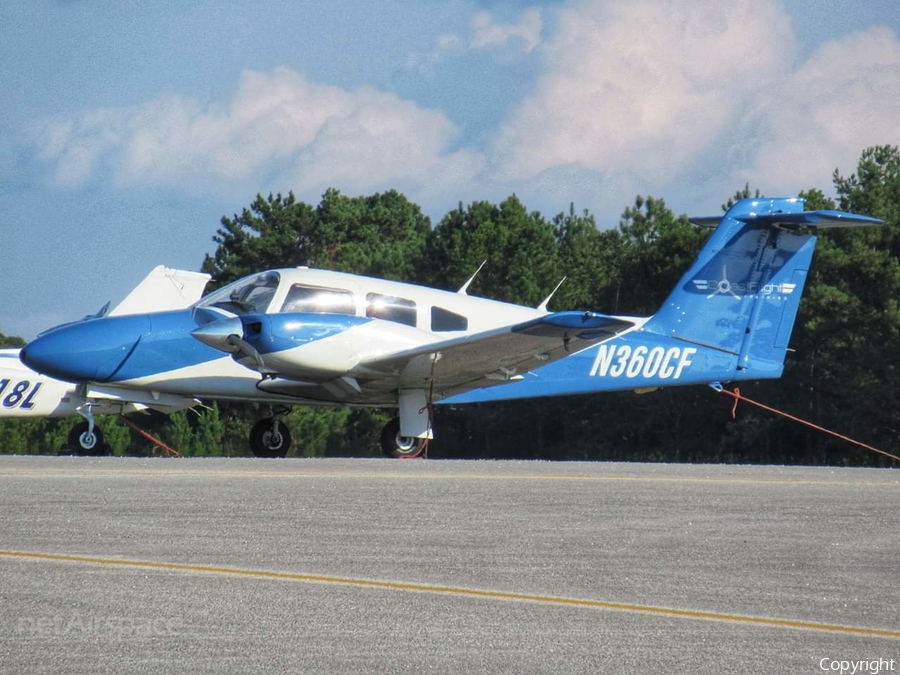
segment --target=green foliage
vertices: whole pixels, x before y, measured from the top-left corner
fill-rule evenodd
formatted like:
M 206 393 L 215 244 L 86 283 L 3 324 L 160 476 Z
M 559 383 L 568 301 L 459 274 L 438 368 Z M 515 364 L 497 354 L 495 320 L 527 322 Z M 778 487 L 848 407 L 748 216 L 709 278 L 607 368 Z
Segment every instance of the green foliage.
M 17 336 L 8 336 L 0 333 L 0 348 L 17 348 L 25 346 L 26 342 L 21 338 Z
M 735 194 L 722 205 L 722 212 L 726 211 L 731 208 L 734 204 L 743 199 L 754 197 L 754 198 L 758 198 L 762 196 L 758 187 L 752 194 L 749 187 L 749 183 L 745 183 L 744 188 L 735 192 Z
M 430 221 L 417 206 L 395 191 L 364 197 L 347 197 L 330 188 L 316 208 L 296 200 L 293 194 L 264 197 L 258 195 L 251 206 L 230 218 L 224 217 L 214 239 L 218 246 L 214 255 L 205 257 L 202 269 L 213 276 L 211 289 L 261 270 L 302 265 L 398 279 L 408 279 L 414 276 L 417 262 L 421 259 L 430 227 Z
M 664 200 L 650 197 L 645 200 L 638 195 L 633 207 L 626 208 L 620 221 L 619 229 L 624 241 L 619 258 L 619 312 L 644 316 L 653 313 L 660 305 L 698 253 L 708 232 L 703 231 L 691 224 L 686 216 L 677 217 L 665 204 Z
M 102 431 L 104 438 L 104 443 L 108 446 L 111 453 L 115 455 L 120 455 L 125 454 L 129 447 L 131 438 L 129 428 L 122 423 L 117 417 L 99 417 L 96 421 L 96 425 Z M 52 444 L 48 447 L 54 447 Z
M 202 410 L 197 417 L 192 442 L 194 454 L 206 454 L 212 456 L 221 456 L 225 450 L 223 443 L 225 432 L 225 424 L 221 417 L 218 404 L 214 402 L 211 408 Z
M 194 431 L 188 419 L 188 411 L 181 410 L 173 413 L 168 416 L 168 420 L 160 437 L 166 444 L 184 455 L 195 454 L 195 450 L 193 441 Z M 207 454 L 207 448 L 199 448 L 200 454 L 204 455 Z
M 429 237 L 422 278 L 429 285 L 456 290 L 485 262 L 484 266 L 468 289 L 469 293 L 520 304 L 537 305 L 563 277 L 553 227 L 537 212 L 529 213 L 514 194 L 498 206 L 485 202 L 476 202 L 464 208 L 462 204 L 441 221 Z

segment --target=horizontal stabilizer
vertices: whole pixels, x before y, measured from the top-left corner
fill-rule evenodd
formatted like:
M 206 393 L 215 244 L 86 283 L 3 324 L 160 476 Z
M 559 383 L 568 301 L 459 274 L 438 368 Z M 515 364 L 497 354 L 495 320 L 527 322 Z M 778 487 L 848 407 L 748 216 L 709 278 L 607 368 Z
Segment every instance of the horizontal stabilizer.
M 736 216 L 736 219 L 748 223 L 757 223 L 790 228 L 794 227 L 809 226 L 819 228 L 827 228 L 853 226 L 867 226 L 884 224 L 882 220 L 868 216 L 846 212 L 827 210 L 805 211 L 797 213 L 777 213 L 749 214 Z
M 736 220 L 747 223 L 755 223 L 790 229 L 797 229 L 805 226 L 819 228 L 829 228 L 855 226 L 867 226 L 884 224 L 882 220 L 868 216 L 845 212 L 829 210 L 820 210 L 795 213 L 751 213 L 734 216 Z M 698 226 L 712 228 L 717 227 L 724 216 L 711 216 L 707 217 L 689 217 L 690 222 Z

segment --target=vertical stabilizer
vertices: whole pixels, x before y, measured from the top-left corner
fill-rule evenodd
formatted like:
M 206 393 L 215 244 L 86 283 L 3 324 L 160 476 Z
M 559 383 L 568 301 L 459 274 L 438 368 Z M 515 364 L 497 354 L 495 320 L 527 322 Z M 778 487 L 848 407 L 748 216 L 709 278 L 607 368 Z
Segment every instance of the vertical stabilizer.
M 173 269 L 160 265 L 153 269 L 143 281 L 136 287 L 114 308 L 107 315 L 112 316 L 168 311 L 186 308 L 199 300 L 210 277 L 209 274 Z
M 780 375 L 788 343 L 811 262 L 816 240 L 813 235 L 779 226 L 772 218 L 803 214 L 803 200 L 795 198 L 783 199 L 754 199 L 742 200 L 729 209 L 695 261 L 657 312 L 644 326 L 644 330 L 682 342 L 715 349 L 737 357 L 735 379 L 748 377 L 776 377 Z

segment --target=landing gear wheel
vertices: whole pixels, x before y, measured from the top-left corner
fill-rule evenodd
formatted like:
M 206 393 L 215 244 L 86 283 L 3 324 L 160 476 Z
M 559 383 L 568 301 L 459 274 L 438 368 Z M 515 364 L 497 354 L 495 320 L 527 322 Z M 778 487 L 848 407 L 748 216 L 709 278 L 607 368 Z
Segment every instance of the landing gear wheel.
M 392 458 L 398 458 L 402 457 L 411 458 L 422 456 L 425 450 L 426 438 L 407 437 L 400 435 L 400 422 L 399 418 L 394 418 L 384 426 L 381 436 L 381 443 L 382 449 L 385 455 Z
M 108 454 L 108 450 L 104 442 L 102 431 L 98 427 L 94 426 L 93 433 L 89 433 L 89 422 L 83 422 L 74 426 L 70 431 L 67 440 L 67 446 L 74 454 L 88 456 L 98 456 Z
M 256 457 L 273 458 L 284 458 L 291 447 L 291 436 L 287 425 L 282 421 L 277 424 L 277 430 L 273 417 L 258 421 L 252 428 L 249 439 L 252 452 Z

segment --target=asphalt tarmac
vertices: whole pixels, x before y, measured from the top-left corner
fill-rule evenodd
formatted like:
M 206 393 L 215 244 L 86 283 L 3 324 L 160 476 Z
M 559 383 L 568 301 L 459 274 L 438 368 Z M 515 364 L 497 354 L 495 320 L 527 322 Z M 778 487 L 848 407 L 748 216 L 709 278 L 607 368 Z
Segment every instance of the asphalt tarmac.
M 0 672 L 5 673 L 701 673 L 836 673 L 856 662 L 856 673 L 900 672 L 900 471 L 878 470 L 583 463 L 354 460 L 128 459 L 0 456 Z

